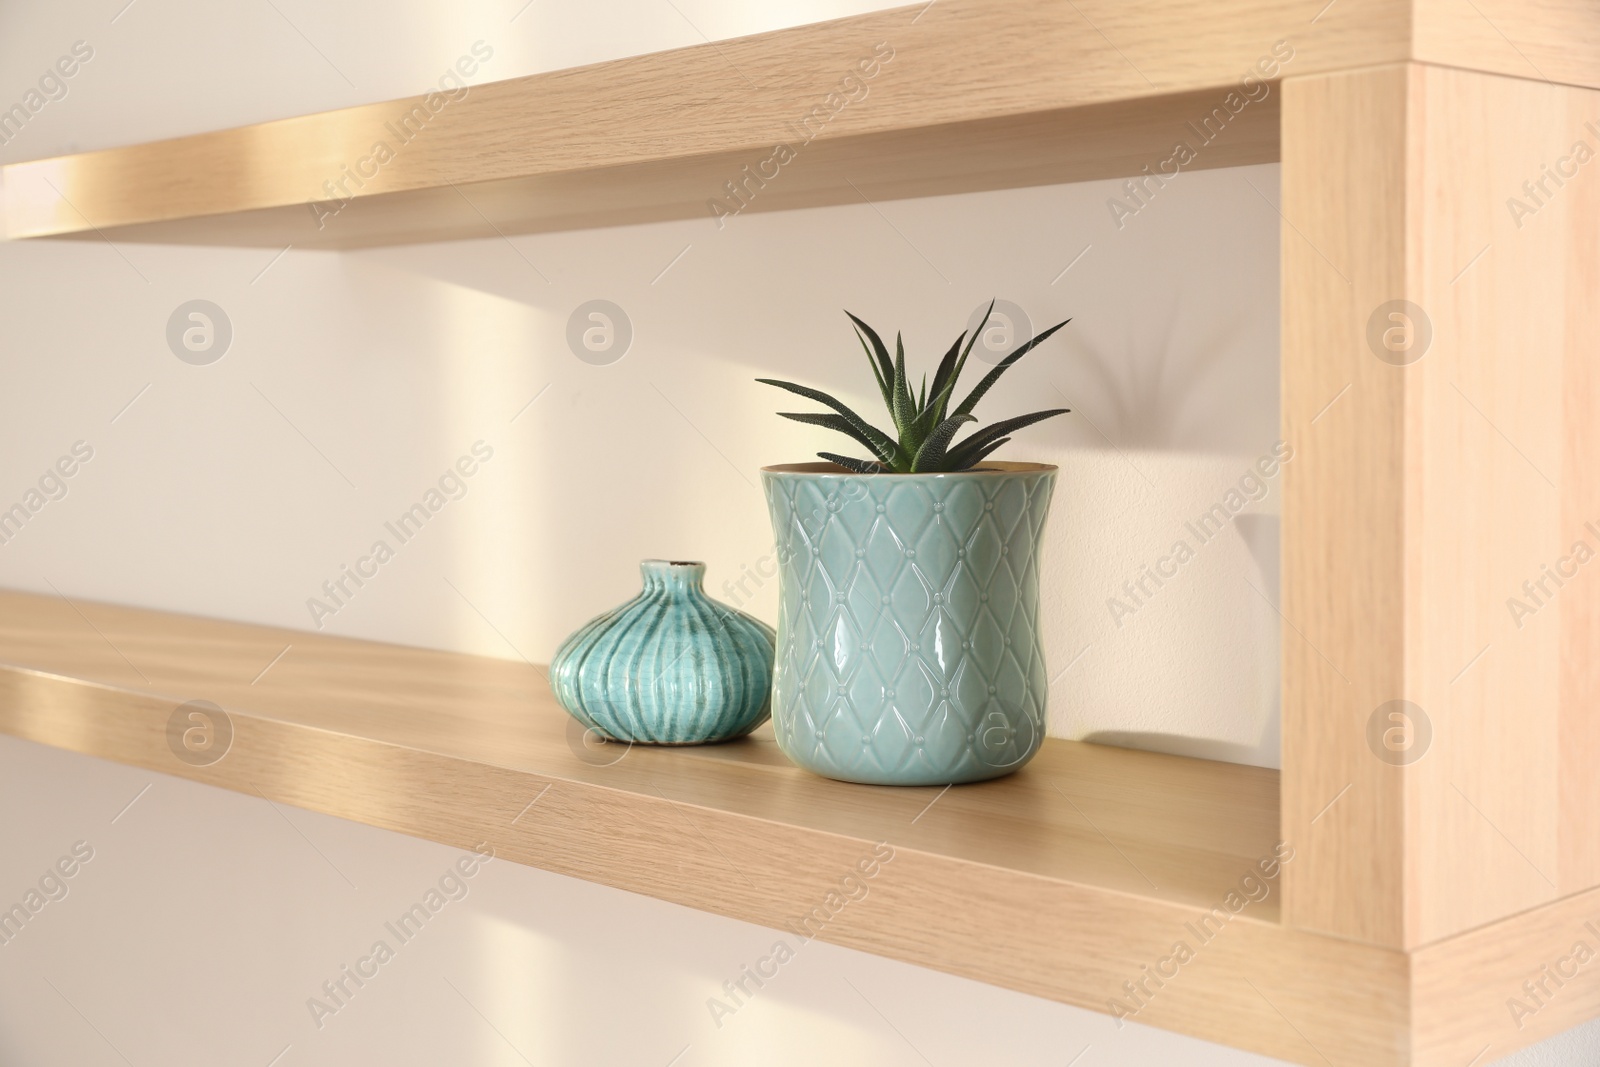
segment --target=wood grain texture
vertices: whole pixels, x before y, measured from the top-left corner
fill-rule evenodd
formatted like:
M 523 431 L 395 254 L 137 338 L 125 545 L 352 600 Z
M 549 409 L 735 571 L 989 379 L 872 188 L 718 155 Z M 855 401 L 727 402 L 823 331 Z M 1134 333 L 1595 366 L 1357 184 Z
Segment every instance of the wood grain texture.
M 188 778 L 468 849 L 487 843 L 503 858 L 780 929 L 793 944 L 806 935 L 1104 1012 L 1119 1000 L 1139 1021 L 1305 1064 L 1459 1066 L 1488 1046 L 1499 1056 L 1600 1013 L 1600 958 L 1557 988 L 1540 968 L 1568 969 L 1576 940 L 1600 947 L 1600 889 L 1578 894 L 1408 953 L 1280 925 L 1272 893 L 1221 924 L 1214 916 L 1275 841 L 1275 774 L 1257 769 L 1054 740 L 1015 777 L 956 789 L 881 789 L 828 782 L 788 765 L 766 735 L 729 745 L 684 749 L 576 749 L 536 667 L 14 592 L 0 596 L 0 731 L 27 740 Z M 208 699 L 228 709 L 233 744 L 217 763 L 199 767 L 176 758 L 167 735 L 174 710 L 190 699 Z M 894 853 L 820 924 L 814 912 L 880 841 Z M 1533 1011 L 1513 1016 L 1506 1003 L 1531 979 L 1549 986 Z M 1158 986 L 1149 975 L 1182 941 L 1194 956 Z M 1123 984 L 1142 982 L 1147 994 L 1134 999 Z
M 703 219 L 709 232 L 718 227 L 718 217 L 708 205 L 714 200 L 740 214 L 1079 181 L 1136 174 L 1169 158 L 1180 139 L 1198 147 L 1202 140 L 1187 124 L 1203 122 L 1227 95 L 1214 89 L 1154 100 L 1137 99 L 999 119 L 823 139 L 804 147 L 767 182 L 757 170 L 772 156 L 772 147 L 747 148 L 692 157 L 484 181 L 357 197 L 335 215 L 320 218 L 302 202 L 222 215 L 191 216 L 111 227 L 117 241 L 343 249 L 683 219 Z M 1231 118 L 1187 168 L 1200 169 L 1269 162 L 1278 158 L 1278 96 L 1275 89 Z M 71 228 L 60 235 L 99 242 L 105 229 L 84 229 L 76 209 L 51 216 Z M 728 181 L 743 183 L 744 207 L 725 191 Z M 738 225 L 724 216 L 720 225 Z
M 8 237 L 115 234 L 125 240 L 342 248 L 714 215 L 711 201 L 733 205 L 726 182 L 741 184 L 754 211 L 1131 175 L 1168 157 L 1176 136 L 1220 106 L 1237 113 L 1227 136 L 1200 153 L 1196 167 L 1262 162 L 1278 158 L 1272 107 L 1232 108 L 1245 75 L 1296 77 L 1412 60 L 1600 87 L 1600 13 L 1584 0 L 1222 0 L 1202 6 L 1186 0 L 1088 0 L 1065 5 L 1016 0 L 943 0 L 729 41 L 474 86 L 449 103 L 433 94 L 170 140 L 10 165 L 0 172 Z M 793 149 L 793 161 L 769 166 L 779 144 Z M 393 155 L 373 163 L 379 142 Z M 349 203 L 331 216 L 332 197 Z
M 1289 872 L 1285 903 L 1290 923 L 1403 948 L 1427 944 L 1600 884 L 1595 708 L 1600 692 L 1594 662 L 1600 578 L 1582 561 L 1600 552 L 1600 504 L 1592 475 L 1600 456 L 1593 414 L 1597 410 L 1595 277 L 1600 267 L 1600 185 L 1575 162 L 1577 141 L 1600 150 L 1600 92 L 1419 64 L 1286 82 L 1284 109 L 1284 373 L 1286 434 L 1300 452 L 1285 473 L 1286 670 L 1284 835 L 1303 843 L 1306 862 Z M 1388 301 L 1402 299 L 1432 340 L 1397 366 L 1378 358 L 1367 327 Z M 1413 702 L 1415 760 L 1394 766 L 1377 757 L 1368 720 L 1390 700 Z M 1572 172 L 1531 197 L 1522 186 L 1549 166 Z
M 1600 87 L 1600 7 L 1582 0 L 1414 0 L 1412 57 L 1420 61 L 1521 78 L 1593 88 Z
M 1585 184 L 1565 191 L 1580 194 L 1560 201 L 1560 208 L 1525 221 L 1529 228 L 1537 220 L 1566 230 L 1563 305 L 1562 433 L 1560 533 L 1581 531 L 1590 546 L 1600 552 L 1600 480 L 1593 475 L 1600 451 L 1600 303 L 1600 258 L 1594 247 L 1600 231 L 1600 192 L 1595 189 L 1600 173 L 1587 172 Z M 1600 808 L 1600 774 L 1595 771 L 1600 748 L 1600 654 L 1600 577 L 1584 566 L 1582 580 L 1562 589 L 1560 604 L 1560 692 L 1558 768 L 1561 815 L 1558 828 L 1559 882 L 1564 892 L 1600 884 L 1600 835 L 1595 826 Z M 1586 143 L 1600 152 L 1600 108 L 1593 94 L 1564 94 L 1563 111 L 1583 117 Z
M 1595 804 L 1596 745 L 1593 622 L 1600 608 L 1600 569 L 1579 561 L 1600 551 L 1600 500 L 1595 493 L 1597 399 L 1592 368 L 1600 349 L 1594 282 L 1600 265 L 1600 166 L 1571 163 L 1564 186 L 1548 181 L 1535 215 L 1512 210 L 1513 197 L 1532 203 L 1522 184 L 1561 164 L 1579 140 L 1600 151 L 1600 92 L 1445 68 L 1419 67 L 1411 72 L 1414 142 L 1408 289 L 1434 322 L 1433 349 L 1405 372 L 1416 421 L 1408 462 L 1417 523 L 1419 595 L 1413 610 L 1416 656 L 1407 688 L 1435 720 L 1434 749 L 1413 767 L 1417 939 L 1430 942 L 1599 884 L 1600 805 Z
M 658 787 L 674 789 L 674 799 L 871 842 L 913 826 L 917 840 L 971 861 L 1199 906 L 1219 899 L 1276 840 L 1277 774 L 1270 770 L 1062 742 L 1021 775 L 951 791 L 928 814 L 913 823 L 939 789 L 887 789 L 841 784 L 801 771 L 780 755 L 767 727 L 753 741 L 681 749 L 606 747 L 588 764 L 574 753 L 571 720 L 556 705 L 541 671 L 524 664 L 153 613 L 104 605 L 81 605 L 82 616 L 64 599 L 0 593 L 0 661 L 167 697 L 170 711 L 187 700 L 206 699 L 226 709 L 431 751 L 456 759 L 518 767 L 528 773 L 655 796 Z M 288 645 L 291 649 L 258 681 L 251 680 Z M 1119 792 L 1123 780 L 1149 780 L 1137 791 Z M 1259 912 L 1275 920 L 1275 896 Z M 995 833 L 997 814 L 1015 833 Z
M 1238 112 L 1230 143 L 1200 152 L 1197 167 L 1275 159 L 1276 139 L 1269 107 L 1229 108 L 1242 79 L 1403 58 L 1408 24 L 1404 0 L 1344 0 L 1320 15 L 1308 0 L 1239 0 L 1202 9 L 1184 0 L 1044 5 L 1027 0 L 942 0 L 726 42 L 474 86 L 461 100 L 442 105 L 404 144 L 392 132 L 426 97 L 382 103 L 161 142 L 17 164 L 4 168 L 6 232 L 12 237 L 133 230 L 132 238 L 336 247 L 678 217 L 714 217 L 706 204 L 785 143 L 797 156 L 751 197 L 752 210 L 858 200 L 861 195 L 891 197 L 1130 174 L 1168 157 L 1184 126 L 1224 107 Z M 362 174 L 352 205 L 317 228 L 308 205 L 331 197 L 324 185 L 371 156 L 379 140 L 393 148 L 395 158 Z M 869 79 L 836 95 L 874 54 L 892 54 Z M 477 207 L 463 202 L 478 184 L 486 201 Z M 157 226 L 183 219 L 207 220 L 203 225 Z
M 1381 703 L 1404 695 L 1406 632 L 1405 398 L 1402 373 L 1375 358 L 1364 339 L 1369 311 L 1405 290 L 1406 71 L 1392 68 L 1285 81 L 1282 185 L 1282 418 L 1294 459 L 1285 465 L 1282 540 L 1284 633 L 1283 831 L 1306 862 L 1285 874 L 1285 915 L 1290 924 L 1397 947 L 1410 941 L 1404 918 L 1407 853 L 1404 772 L 1377 759 L 1366 744 L 1367 719 Z
M 1600 891 L 1591 890 L 1427 947 L 1412 954 L 1412 1056 L 1417 1067 L 1456 1067 L 1473 1062 L 1492 1065 L 1506 1055 L 1600 1016 Z
M 520 664 L 7 592 L 0 596 L 0 660 L 19 666 L 0 668 L 0 729 L 17 737 L 192 779 L 462 847 L 488 842 L 502 857 L 791 932 L 881 840 L 894 850 L 860 897 L 813 931 L 823 939 L 1102 1011 L 1117 997 L 1145 1022 L 1299 1062 L 1403 1063 L 1408 970 L 1403 954 L 1283 927 L 1270 894 L 1198 937 L 1195 928 L 1275 849 L 1277 775 L 1265 770 L 1054 740 L 1017 776 L 953 789 L 885 789 L 828 782 L 788 765 L 767 738 L 701 749 L 631 749 L 607 767 L 584 761 L 569 748 L 566 722 L 536 669 Z M 166 729 L 176 707 L 191 699 L 207 699 L 229 710 L 233 746 L 208 767 L 182 762 L 169 747 Z M 1158 989 L 1146 975 L 1183 940 L 1194 957 Z M 1150 994 L 1134 1001 L 1122 984 L 1141 980 Z

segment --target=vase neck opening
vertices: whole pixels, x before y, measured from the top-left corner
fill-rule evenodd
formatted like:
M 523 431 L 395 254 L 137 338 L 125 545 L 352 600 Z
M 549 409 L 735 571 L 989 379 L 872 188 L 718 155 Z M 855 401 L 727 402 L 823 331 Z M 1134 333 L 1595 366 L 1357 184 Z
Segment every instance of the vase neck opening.
M 702 561 L 644 560 L 640 566 L 645 590 L 664 589 L 670 591 L 703 591 L 703 580 L 706 567 Z

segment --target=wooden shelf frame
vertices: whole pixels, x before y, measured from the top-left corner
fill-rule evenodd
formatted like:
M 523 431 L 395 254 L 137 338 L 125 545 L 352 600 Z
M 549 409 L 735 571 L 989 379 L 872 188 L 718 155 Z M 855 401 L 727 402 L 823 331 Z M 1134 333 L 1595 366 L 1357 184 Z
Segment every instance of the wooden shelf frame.
M 1453 1066 L 1492 1059 L 1600 1014 L 1600 971 L 1584 971 L 1536 1004 L 1523 987 L 1569 954 L 1600 910 L 1600 576 L 1568 572 L 1575 543 L 1600 550 L 1600 180 L 1561 170 L 1578 140 L 1600 149 L 1600 8 L 1585 0 L 1227 0 L 1200 9 L 1187 0 L 946 1 L 474 88 L 318 229 L 309 202 L 410 100 L 3 168 L 7 235 L 338 248 L 698 216 L 884 41 L 895 55 L 748 204 L 752 211 L 1130 175 L 1154 164 L 1283 40 L 1294 53 L 1192 166 L 1281 161 L 1283 434 L 1296 456 L 1283 467 L 1283 773 L 1056 741 L 1014 778 L 953 790 L 878 790 L 827 782 L 792 768 L 766 739 L 687 752 L 634 751 L 607 768 L 580 759 L 534 667 L 15 594 L 1 595 L 0 731 L 466 847 L 488 840 L 514 860 L 772 926 L 806 914 L 876 841 L 896 850 L 866 897 L 827 922 L 822 938 L 1107 1012 L 1281 842 L 1295 852 L 1272 885 L 1158 989 L 1135 1019 L 1302 1063 Z M 165 740 L 172 711 L 191 698 L 227 707 L 236 732 L 228 757 L 206 768 L 179 761 Z M 1419 758 L 1398 761 L 1373 738 L 1398 700 L 1421 709 L 1433 728 Z M 1399 300 L 1427 345 L 1391 352 L 1381 342 Z M 287 644 L 294 650 L 256 686 L 247 681 Z
M 517 663 L 8 591 L 0 594 L 0 733 L 253 795 L 464 848 L 483 846 L 521 863 L 1098 1010 L 1137 1009 L 1131 1019 L 1306 1064 L 1452 1063 L 1446 1058 L 1410 1058 L 1411 1030 L 1451 1055 L 1496 1028 L 1500 1009 L 1482 996 L 1530 973 L 1523 959 L 1561 957 L 1571 928 L 1600 906 L 1599 891 L 1410 953 L 1286 926 L 1278 908 L 1283 878 L 1302 860 L 1297 848 L 1272 878 L 1261 863 L 1281 854 L 1276 771 L 1050 739 L 1037 759 L 1010 778 L 944 791 L 850 786 L 801 772 L 778 753 L 767 729 L 742 742 L 696 749 L 588 748 L 551 697 L 541 669 Z M 195 699 L 224 708 L 232 740 L 222 758 L 201 766 L 178 756 L 169 733 Z M 893 850 L 859 899 L 807 927 L 803 922 L 881 842 Z M 1174 980 L 1140 1001 L 1126 991 L 1171 955 L 1180 940 L 1195 950 Z M 1600 1007 L 1600 997 L 1575 996 L 1558 1018 Z
M 1376 1062 L 1403 1038 L 1407 974 L 1404 954 L 1287 928 L 1279 922 L 1277 879 L 1260 876 L 1278 843 L 1278 774 L 1271 770 L 1055 740 L 1015 776 L 947 791 L 856 786 L 824 780 L 788 763 L 764 729 L 747 741 L 691 749 L 585 748 L 536 667 L 502 661 L 19 593 L 0 593 L 0 665 L 0 690 L 0 731 L 25 739 L 194 780 L 466 848 L 486 844 L 515 861 L 792 932 L 881 841 L 893 850 L 865 894 L 808 931 L 826 940 L 1102 1011 L 1113 998 L 1140 1008 L 1121 986 L 1171 954 L 1174 940 L 1195 941 L 1196 958 L 1133 1018 L 1209 1038 L 1308 1063 L 1316 1053 L 1274 1010 L 1286 1011 L 1313 1042 Z M 201 767 L 176 755 L 168 727 L 192 699 L 225 708 L 233 739 L 223 758 Z M 1217 907 L 1228 922 L 1210 918 L 1204 946 L 1187 930 Z M 1230 892 L 1256 898 L 1236 914 L 1227 910 Z
M 1307 0 L 1089 0 L 1075 5 L 1029 0 L 943 0 L 707 45 L 473 86 L 458 101 L 422 96 L 163 141 L 0 167 L 5 234 L 184 243 L 347 248 L 680 218 L 715 218 L 708 202 L 732 203 L 726 183 L 742 183 L 752 212 L 1130 175 L 1169 157 L 1177 140 L 1200 144 L 1188 124 L 1202 124 L 1250 74 L 1267 82 L 1412 59 L 1594 87 L 1600 84 L 1600 18 L 1581 0 L 1345 0 L 1327 6 Z M 1191 166 L 1230 166 L 1278 159 L 1277 94 L 1251 84 L 1256 101 L 1237 110 Z M 781 143 L 795 152 L 788 163 L 755 173 Z M 334 216 L 327 182 L 341 182 L 349 200 Z M 379 141 L 392 149 L 392 160 L 364 164 Z M 402 117 L 416 114 L 418 132 L 395 136 Z

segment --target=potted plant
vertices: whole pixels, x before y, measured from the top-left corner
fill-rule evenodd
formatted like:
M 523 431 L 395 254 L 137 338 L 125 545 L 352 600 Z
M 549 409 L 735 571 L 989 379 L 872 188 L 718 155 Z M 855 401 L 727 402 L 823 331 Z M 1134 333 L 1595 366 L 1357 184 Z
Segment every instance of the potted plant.
M 1015 430 L 1068 411 L 1053 409 L 1007 418 L 956 441 L 978 402 L 1006 370 L 1067 323 L 1048 328 L 1007 355 L 958 403 L 953 391 L 988 314 L 975 332 L 960 336 L 914 395 L 900 336 L 892 359 L 878 332 L 849 312 L 896 432 L 881 432 L 828 393 L 783 381 L 757 379 L 827 406 L 827 413 L 782 412 L 783 417 L 841 432 L 868 451 L 865 459 L 819 451 L 822 462 L 770 466 L 761 470 L 780 564 L 780 603 L 772 710 L 778 746 L 798 765 L 827 777 L 868 784 L 935 785 L 983 780 L 1010 773 L 1032 757 L 1044 739 L 1047 678 L 1040 635 L 1038 549 L 1057 470 L 1054 465 L 989 460 Z

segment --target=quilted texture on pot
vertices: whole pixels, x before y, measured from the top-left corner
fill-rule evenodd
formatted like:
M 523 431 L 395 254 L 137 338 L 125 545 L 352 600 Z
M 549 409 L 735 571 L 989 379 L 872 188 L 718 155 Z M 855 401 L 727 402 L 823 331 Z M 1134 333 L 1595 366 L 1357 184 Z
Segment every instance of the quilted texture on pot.
M 765 469 L 763 475 L 780 560 L 780 612 L 772 714 L 779 746 L 795 763 L 828 777 L 873 784 L 926 785 L 982 780 L 1014 771 L 1036 752 L 1044 737 L 1047 682 L 1040 631 L 1038 549 L 1057 470 L 1046 465 L 989 463 L 995 469 L 944 474 L 851 475 L 821 463 Z

